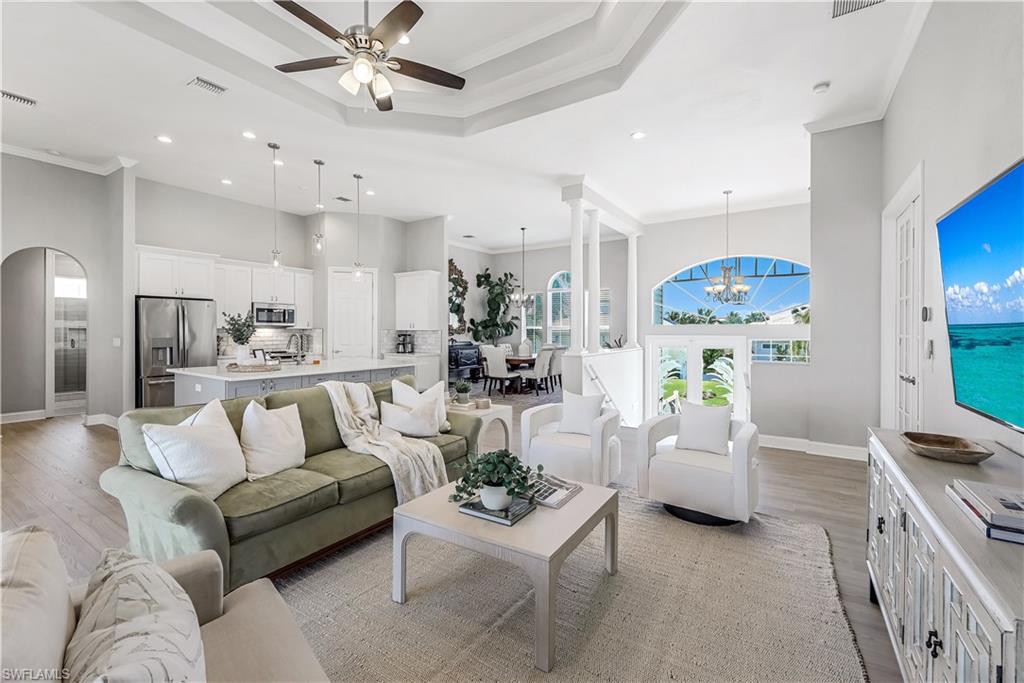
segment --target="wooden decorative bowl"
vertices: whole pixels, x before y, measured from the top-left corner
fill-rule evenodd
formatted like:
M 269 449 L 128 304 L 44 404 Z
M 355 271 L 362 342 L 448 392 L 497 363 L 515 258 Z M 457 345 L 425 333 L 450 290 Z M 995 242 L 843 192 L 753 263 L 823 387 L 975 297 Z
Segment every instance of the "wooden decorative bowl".
M 899 435 L 912 453 L 942 461 L 964 464 L 977 464 L 992 456 L 993 452 L 974 442 L 960 437 L 938 434 L 915 432 L 904 432 Z

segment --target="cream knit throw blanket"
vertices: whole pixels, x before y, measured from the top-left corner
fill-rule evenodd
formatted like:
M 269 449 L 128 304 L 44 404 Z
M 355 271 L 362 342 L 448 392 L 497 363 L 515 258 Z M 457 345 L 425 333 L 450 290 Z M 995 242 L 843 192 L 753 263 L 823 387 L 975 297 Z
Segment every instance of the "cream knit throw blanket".
M 326 389 L 330 397 L 336 422 L 345 446 L 357 453 L 373 455 L 388 465 L 393 477 L 399 505 L 448 483 L 444 460 L 438 447 L 429 441 L 404 437 L 396 431 L 381 424 L 378 417 L 377 405 L 371 389 L 367 384 L 331 381 L 319 384 Z

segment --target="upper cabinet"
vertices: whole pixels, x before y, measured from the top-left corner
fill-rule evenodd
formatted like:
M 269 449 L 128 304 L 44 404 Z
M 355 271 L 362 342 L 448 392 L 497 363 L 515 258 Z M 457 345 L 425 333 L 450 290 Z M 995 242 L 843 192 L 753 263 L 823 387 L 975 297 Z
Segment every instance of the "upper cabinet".
M 215 268 L 215 297 L 218 308 L 218 324 L 222 323 L 222 313 L 244 315 L 251 311 L 252 295 L 252 268 L 248 266 L 232 264 L 216 263 Z
M 395 325 L 397 330 L 441 330 L 441 318 L 439 308 L 440 272 L 429 270 L 395 273 L 395 294 L 396 298 L 395 313 Z
M 307 272 L 294 272 L 295 328 L 313 328 L 313 285 L 314 279 L 312 274 Z
M 259 303 L 274 303 L 295 304 L 295 289 L 294 272 L 282 269 L 277 269 L 270 267 L 252 267 L 252 301 Z
M 214 261 L 212 257 L 193 256 L 164 251 L 139 249 L 139 284 L 138 291 L 139 295 L 199 298 L 212 298 L 214 294 Z

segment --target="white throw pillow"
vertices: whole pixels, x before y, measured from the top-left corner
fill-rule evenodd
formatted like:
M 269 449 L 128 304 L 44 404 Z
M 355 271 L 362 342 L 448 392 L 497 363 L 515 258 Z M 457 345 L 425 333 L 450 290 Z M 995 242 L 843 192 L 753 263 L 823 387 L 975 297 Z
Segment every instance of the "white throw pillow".
M 213 399 L 199 411 L 177 425 L 143 424 L 142 430 L 147 448 L 160 473 L 164 478 L 189 487 L 213 499 L 228 489 L 246 479 L 246 461 L 237 437 L 219 400 Z
M 112 683 L 135 681 L 206 681 L 205 658 L 198 619 L 192 602 L 178 583 L 158 565 L 120 549 L 107 549 L 91 578 L 78 622 L 66 652 L 64 666 L 69 672 L 68 679 L 76 681 L 102 681 Z
M 728 443 L 730 434 L 732 406 L 706 406 L 682 401 L 678 432 L 675 449 L 703 451 L 724 455 L 728 455 Z
M 415 409 L 424 403 L 429 402 L 434 402 L 440 432 L 450 432 L 451 426 L 447 419 L 445 403 L 447 386 L 445 381 L 440 381 L 421 393 L 411 386 L 397 380 L 392 380 L 392 400 L 395 405 L 411 409 Z
M 252 481 L 289 469 L 300 467 L 305 461 L 305 442 L 297 404 L 293 404 L 276 409 L 269 410 L 255 401 L 251 401 L 244 411 L 240 442 L 246 465 L 247 478 Z
M 603 394 L 584 396 L 563 390 L 563 399 L 562 416 L 558 428 L 559 433 L 572 433 L 590 435 L 593 421 L 601 415 L 603 403 L 605 398 Z
M 416 437 L 424 437 L 437 436 L 439 432 L 436 412 L 432 403 L 425 403 L 416 408 L 411 409 L 386 402 L 381 402 L 381 423 L 405 436 Z

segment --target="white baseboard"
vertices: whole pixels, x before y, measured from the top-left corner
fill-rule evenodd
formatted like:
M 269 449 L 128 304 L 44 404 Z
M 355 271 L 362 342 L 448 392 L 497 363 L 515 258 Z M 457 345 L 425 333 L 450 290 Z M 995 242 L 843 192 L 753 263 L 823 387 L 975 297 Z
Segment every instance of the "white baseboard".
M 83 416 L 83 425 L 88 427 L 89 426 L 104 425 L 116 429 L 117 427 L 117 418 L 108 414 L 103 414 L 87 415 L 89 414 Z
M 805 452 L 809 454 L 867 462 L 867 446 L 860 447 L 812 441 L 803 438 L 765 435 L 760 435 L 759 440 L 760 444 L 767 447 Z
M 45 419 L 45 410 L 38 410 L 24 411 L 7 413 L 0 415 L 0 424 L 5 424 Z

